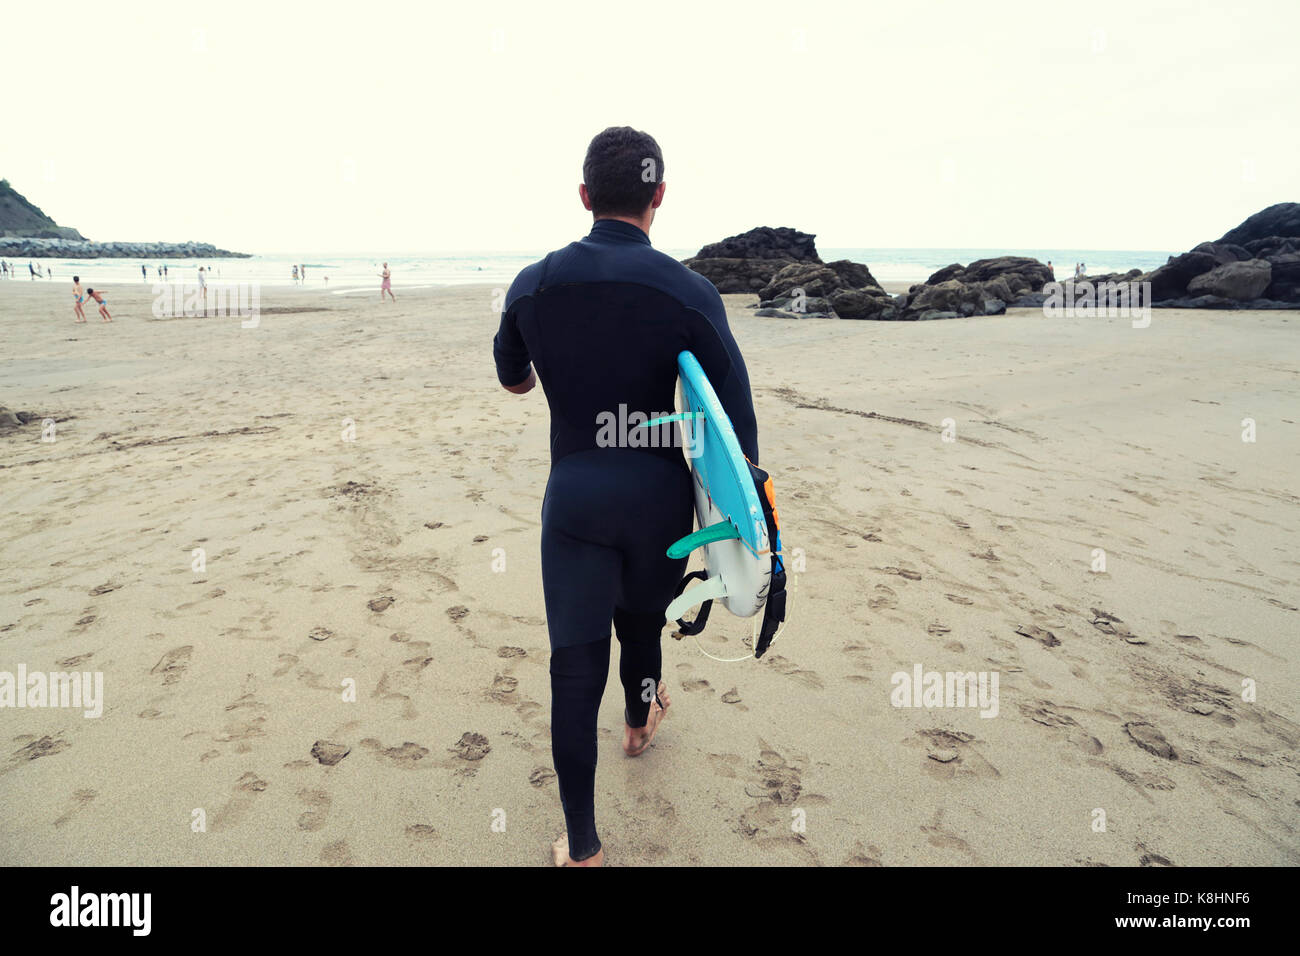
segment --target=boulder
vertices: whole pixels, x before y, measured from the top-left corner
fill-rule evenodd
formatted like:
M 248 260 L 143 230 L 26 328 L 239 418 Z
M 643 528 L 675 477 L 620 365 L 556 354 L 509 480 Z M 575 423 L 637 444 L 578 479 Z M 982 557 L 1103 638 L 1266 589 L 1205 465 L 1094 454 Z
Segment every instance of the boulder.
M 1251 259 L 1243 262 L 1236 261 L 1223 264 L 1190 280 L 1186 289 L 1190 296 L 1212 295 L 1239 301 L 1258 299 L 1270 283 L 1272 270 L 1269 261 L 1261 259 Z
M 1152 302 L 1158 302 L 1168 299 L 1181 297 L 1187 291 L 1188 285 L 1192 279 L 1216 267 L 1218 264 L 1213 253 L 1192 251 L 1178 256 L 1170 257 L 1167 263 L 1145 276 L 1143 280 L 1151 282 Z
M 1264 298 L 1292 303 L 1300 303 L 1300 252 L 1294 252 L 1277 255 L 1268 259 L 1271 267 L 1271 281 L 1264 293 Z
M 1238 261 L 1243 261 L 1253 258 L 1252 254 L 1246 249 L 1239 245 L 1221 241 L 1216 243 L 1204 242 L 1194 247 L 1192 251 L 1209 253 L 1214 256 L 1217 265 Z
M 805 296 L 824 297 L 844 287 L 839 275 L 828 266 L 816 263 L 803 263 L 797 262 L 786 266 L 774 275 L 771 281 L 758 292 L 761 300 L 771 300 L 791 296 L 796 289 L 800 289 Z
M 787 227 L 759 227 L 705 246 L 696 254 L 695 259 L 725 258 L 760 259 L 781 259 L 821 263 L 815 247 L 815 235 L 806 233 Z
M 924 284 L 932 285 L 936 285 L 951 279 L 959 278 L 965 271 L 965 267 L 959 263 L 953 263 L 938 270 L 929 277 Z
M 1278 203 L 1250 216 L 1238 226 L 1224 234 L 1220 241 L 1244 246 L 1249 242 L 1270 237 L 1300 237 L 1300 203 Z
M 888 295 L 874 294 L 867 290 L 858 289 L 854 290 L 846 289 L 833 293 L 829 300 L 833 309 L 840 318 L 855 320 L 886 318 L 882 313 L 888 312 L 891 317 L 898 310 Z
M 1300 238 L 1295 238 L 1273 236 L 1246 242 L 1243 247 L 1249 252 L 1251 257 L 1271 259 L 1276 256 L 1294 252 L 1300 252 Z
M 759 258 L 754 259 L 734 258 L 697 258 L 684 261 L 687 266 L 711 281 L 721 294 L 758 292 L 771 282 L 776 273 L 786 266 L 791 264 L 790 260 Z
M 987 281 L 1000 276 L 1020 275 L 1027 286 L 1027 291 L 1032 292 L 1041 291 L 1044 284 L 1053 281 L 1052 271 L 1043 263 L 1030 257 L 1004 256 L 972 262 L 966 269 L 963 281 L 972 282 Z
M 874 278 L 865 264 L 857 263 L 847 260 L 837 260 L 826 265 L 839 277 L 841 288 L 850 289 L 860 289 L 868 287 L 882 288 Z

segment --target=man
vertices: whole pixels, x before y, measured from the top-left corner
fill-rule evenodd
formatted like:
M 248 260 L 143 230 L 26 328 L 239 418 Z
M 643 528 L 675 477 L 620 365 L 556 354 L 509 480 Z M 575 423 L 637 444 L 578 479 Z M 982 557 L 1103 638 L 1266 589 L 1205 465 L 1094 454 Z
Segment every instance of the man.
M 525 268 L 510 287 L 493 349 L 499 382 L 516 395 L 530 391 L 540 377 L 551 413 L 551 470 L 542 508 L 542 578 L 551 650 L 552 750 L 568 832 L 552 846 L 555 865 L 601 866 L 605 855 L 595 827 L 594 804 L 598 709 L 608 677 L 611 621 L 620 644 L 620 677 L 625 697 L 624 753 L 635 757 L 646 750 L 670 702 L 661 677 L 660 630 L 687 561 L 668 559 L 665 548 L 693 529 L 692 481 L 680 447 L 641 447 L 640 436 L 624 435 L 610 448 L 607 422 L 668 412 L 674 407 L 678 353 L 686 348 L 696 355 L 732 421 L 744 453 L 758 464 L 757 432 L 746 367 L 730 331 L 721 297 L 709 281 L 651 247 L 648 232 L 664 197 L 663 156 L 653 137 L 626 127 L 608 128 L 591 140 L 578 195 L 595 220 L 589 235 Z

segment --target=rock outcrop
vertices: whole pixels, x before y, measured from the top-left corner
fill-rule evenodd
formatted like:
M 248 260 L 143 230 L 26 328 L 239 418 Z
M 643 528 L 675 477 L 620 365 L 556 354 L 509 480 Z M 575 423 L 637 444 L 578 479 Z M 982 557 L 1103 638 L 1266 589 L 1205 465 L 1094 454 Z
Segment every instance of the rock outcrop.
M 1150 282 L 1153 305 L 1169 308 L 1300 308 L 1300 203 L 1279 203 L 1256 213 L 1215 241 L 1201 243 L 1186 253 L 1170 257 L 1166 264 L 1141 277 L 1139 281 Z
M 815 246 L 815 236 L 787 227 L 759 227 L 705 246 L 694 256 L 684 261 L 687 266 L 710 280 L 722 294 L 758 292 L 770 283 L 780 270 L 794 263 L 822 263 Z
M 220 249 L 208 243 L 134 242 L 97 242 L 78 240 L 23 237 L 0 239 L 0 258 L 11 257 L 17 259 L 42 258 L 88 259 L 101 258 L 138 258 L 148 260 L 184 258 L 248 258 L 247 254 Z

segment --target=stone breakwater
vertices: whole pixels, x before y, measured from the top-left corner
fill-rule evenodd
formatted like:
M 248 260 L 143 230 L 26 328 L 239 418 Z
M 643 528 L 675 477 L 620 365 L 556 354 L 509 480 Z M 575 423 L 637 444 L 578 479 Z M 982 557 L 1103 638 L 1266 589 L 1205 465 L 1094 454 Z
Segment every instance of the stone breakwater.
M 87 259 L 102 258 L 136 258 L 148 260 L 186 258 L 247 258 L 251 255 L 220 249 L 208 243 L 184 242 L 100 242 L 50 238 L 21 237 L 17 238 L 0 238 L 0 258 L 26 259 L 31 258 Z

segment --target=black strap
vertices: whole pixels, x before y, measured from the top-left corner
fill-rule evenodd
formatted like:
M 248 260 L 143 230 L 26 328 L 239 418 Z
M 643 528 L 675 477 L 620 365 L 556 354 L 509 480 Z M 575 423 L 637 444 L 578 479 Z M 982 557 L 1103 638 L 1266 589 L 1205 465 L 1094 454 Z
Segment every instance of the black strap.
M 688 622 L 683 619 L 677 619 L 678 630 L 684 635 L 692 636 L 702 632 L 707 622 L 712 603 L 712 598 L 703 602 L 700 606 L 694 621 Z M 680 580 L 673 597 L 681 596 L 688 584 L 692 579 L 707 580 L 707 571 L 698 570 L 688 574 Z

